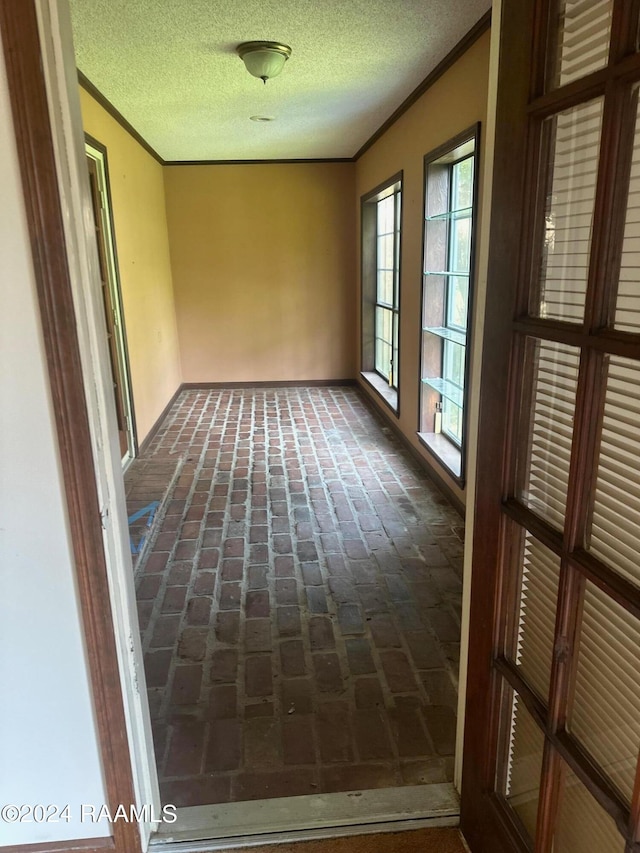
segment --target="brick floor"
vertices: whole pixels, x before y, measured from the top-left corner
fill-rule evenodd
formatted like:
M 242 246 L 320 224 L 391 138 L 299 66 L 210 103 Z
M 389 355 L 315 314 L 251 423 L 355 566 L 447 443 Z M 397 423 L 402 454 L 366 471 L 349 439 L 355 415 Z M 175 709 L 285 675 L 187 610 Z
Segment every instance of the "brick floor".
M 179 397 L 141 461 L 183 464 L 150 535 L 150 547 L 137 570 L 138 600 L 155 745 L 163 800 L 180 806 L 258 798 L 448 781 L 452 778 L 463 548 L 461 519 L 389 432 L 371 413 L 355 388 L 334 387 L 187 391 Z

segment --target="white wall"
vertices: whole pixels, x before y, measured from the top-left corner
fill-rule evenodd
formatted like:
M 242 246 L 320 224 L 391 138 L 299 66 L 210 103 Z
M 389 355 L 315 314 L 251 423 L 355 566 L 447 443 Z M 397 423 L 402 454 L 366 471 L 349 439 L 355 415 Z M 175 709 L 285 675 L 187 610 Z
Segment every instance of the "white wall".
M 0 804 L 70 804 L 70 823 L 3 823 L 0 819 L 0 846 L 108 835 L 108 824 L 79 823 L 79 803 L 103 804 L 105 799 L 66 516 L 41 331 L 3 60 L 0 64 L 0 331 L 0 757 Z

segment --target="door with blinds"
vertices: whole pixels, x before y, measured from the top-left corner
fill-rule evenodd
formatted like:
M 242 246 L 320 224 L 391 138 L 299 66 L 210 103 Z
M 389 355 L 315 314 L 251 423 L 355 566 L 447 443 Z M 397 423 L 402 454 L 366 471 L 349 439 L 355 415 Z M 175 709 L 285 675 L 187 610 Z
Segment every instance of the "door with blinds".
M 479 467 L 474 531 L 468 690 L 462 788 L 462 826 L 474 853 L 517 850 L 539 853 L 631 853 L 640 851 L 640 196 L 639 0 L 506 0 L 502 3 L 496 149 L 479 442 Z

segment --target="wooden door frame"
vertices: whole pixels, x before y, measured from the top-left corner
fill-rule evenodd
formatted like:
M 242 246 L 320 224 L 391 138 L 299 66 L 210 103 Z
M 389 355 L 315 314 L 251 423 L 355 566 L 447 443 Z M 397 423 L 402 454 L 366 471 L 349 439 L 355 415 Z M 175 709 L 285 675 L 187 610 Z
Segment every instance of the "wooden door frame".
M 502 811 L 494 809 L 493 781 L 494 725 L 485 728 L 486 719 L 494 719 L 500 708 L 492 707 L 494 688 L 491 666 L 497 639 L 493 632 L 501 585 L 498 570 L 502 531 L 500 515 L 495 508 L 501 506 L 505 494 L 500 473 L 505 470 L 508 386 L 512 328 L 517 292 L 521 217 L 512 214 L 521 209 L 523 197 L 527 123 L 525 106 L 528 100 L 531 60 L 532 0 L 513 2 L 502 2 L 498 54 L 499 72 L 496 107 L 496 128 L 491 207 L 488 268 L 489 278 L 483 338 L 491 344 L 482 348 L 482 390 L 479 411 L 476 478 L 469 623 L 474 639 L 468 646 L 468 667 L 461 806 L 461 828 L 471 847 L 505 853 L 513 850 L 515 826 Z
M 120 282 L 113 210 L 110 186 L 107 148 L 99 141 L 85 132 L 85 145 L 87 156 L 95 164 L 99 182 L 104 182 L 104 214 L 102 226 L 104 233 L 108 285 L 115 308 L 117 323 L 116 344 L 122 381 L 122 402 L 124 409 L 125 427 L 128 449 L 122 460 L 124 469 L 134 459 L 138 452 L 136 423 L 126 329 L 126 323 Z
M 146 697 L 144 673 L 133 664 L 139 638 L 130 635 L 131 654 L 123 653 L 121 610 L 127 610 L 126 592 L 110 576 L 108 565 L 119 561 L 123 570 L 130 569 L 129 545 L 117 552 L 124 533 L 117 509 L 125 504 L 120 472 L 120 492 L 105 504 L 104 496 L 113 484 L 100 485 L 99 462 L 108 468 L 116 446 L 95 448 L 104 436 L 93 436 L 97 418 L 102 417 L 110 428 L 113 412 L 96 416 L 96 401 L 89 395 L 88 384 L 100 385 L 102 376 L 87 377 L 87 353 L 92 349 L 83 326 L 90 312 L 86 304 L 78 308 L 78 269 L 85 273 L 84 286 L 94 278 L 96 258 L 88 258 L 87 247 L 74 229 L 85 231 L 86 219 L 70 189 L 76 151 L 76 126 L 80 127 L 78 102 L 72 138 L 65 138 L 60 114 L 51 119 L 49 98 L 61 97 L 63 106 L 76 82 L 75 63 L 70 73 L 67 53 L 72 53 L 68 9 L 52 0 L 0 0 L 0 25 L 34 271 L 57 435 L 60 461 L 78 589 L 107 805 L 112 815 L 120 804 L 158 806 L 156 765 L 145 779 L 145 762 L 150 740 L 149 716 L 131 707 L 131 696 Z M 36 849 L 114 850 L 118 853 L 140 853 L 149 840 L 150 825 L 118 821 L 110 824 L 111 838 L 39 844 Z M 52 38 L 53 20 L 61 26 L 63 44 Z M 41 43 L 40 28 L 48 37 Z

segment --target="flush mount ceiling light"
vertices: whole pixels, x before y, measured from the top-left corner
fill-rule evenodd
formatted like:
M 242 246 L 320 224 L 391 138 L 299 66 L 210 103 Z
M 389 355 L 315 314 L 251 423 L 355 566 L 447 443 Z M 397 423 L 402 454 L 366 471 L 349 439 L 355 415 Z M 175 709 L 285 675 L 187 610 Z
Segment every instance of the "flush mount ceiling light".
M 256 115 L 248 117 L 253 121 L 261 123 L 274 121 L 276 119 L 271 116 Z
M 267 80 L 280 74 L 286 61 L 291 54 L 291 48 L 286 45 L 274 42 L 264 41 L 253 41 L 240 44 L 236 50 L 250 74 L 261 79 L 266 84 Z

